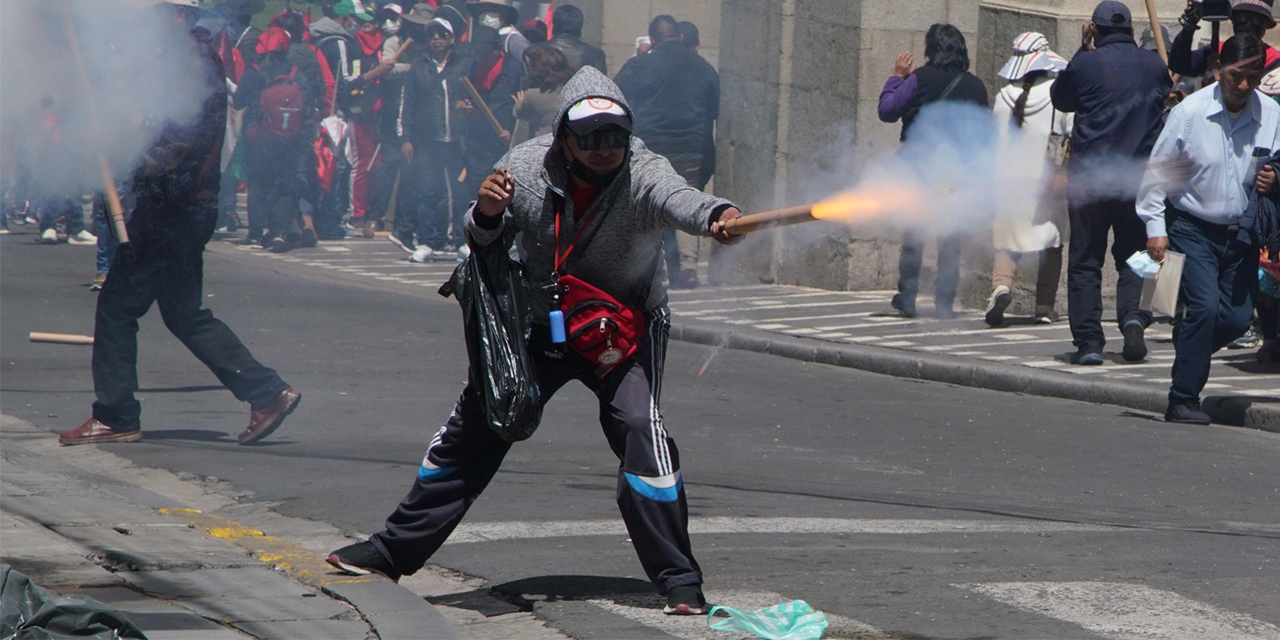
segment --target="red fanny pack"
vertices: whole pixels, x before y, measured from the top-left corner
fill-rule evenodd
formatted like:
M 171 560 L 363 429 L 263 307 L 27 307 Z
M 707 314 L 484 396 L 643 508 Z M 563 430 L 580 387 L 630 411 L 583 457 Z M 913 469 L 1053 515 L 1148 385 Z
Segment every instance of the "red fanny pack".
M 555 217 L 556 250 L 553 280 L 557 285 L 552 307 L 560 310 L 564 317 L 566 341 L 580 356 L 605 369 L 610 369 L 635 355 L 644 329 L 644 318 L 640 311 L 617 300 L 608 293 L 575 276 L 564 273 L 565 263 L 595 214 L 595 209 L 588 211 L 579 224 L 578 232 L 562 253 L 560 242 L 560 225 L 563 203 L 559 203 Z
M 604 368 L 610 368 L 632 357 L 636 353 L 644 327 L 643 315 L 635 309 L 618 301 L 606 292 L 572 275 L 563 275 L 559 280 L 561 291 L 561 309 L 564 314 L 567 341 L 575 351 L 588 360 Z

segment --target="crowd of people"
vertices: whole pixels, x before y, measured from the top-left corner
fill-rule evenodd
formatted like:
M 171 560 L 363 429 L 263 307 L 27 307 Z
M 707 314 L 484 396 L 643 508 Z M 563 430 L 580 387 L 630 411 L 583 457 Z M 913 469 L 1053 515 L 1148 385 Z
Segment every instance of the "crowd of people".
M 1211 354 L 1227 346 L 1256 347 L 1260 362 L 1280 362 L 1277 280 L 1280 270 L 1264 245 L 1276 239 L 1261 220 L 1277 196 L 1275 168 L 1269 164 L 1280 145 L 1275 113 L 1280 112 L 1280 54 L 1261 39 L 1275 25 L 1270 0 L 1236 0 L 1230 14 L 1232 37 L 1193 49 L 1202 16 L 1200 3 L 1189 2 L 1165 62 L 1157 53 L 1156 39 L 1169 37 L 1148 28 L 1139 47 L 1130 8 L 1115 0 L 1103 0 L 1082 29 L 1081 47 L 1069 62 L 1053 51 L 1042 33 L 1021 33 L 1012 44 L 1013 54 L 997 74 L 1009 84 L 998 91 L 991 111 L 1002 148 L 1026 146 L 1047 160 L 1005 168 L 1000 178 L 1038 185 L 1027 197 L 1001 197 L 994 215 L 994 263 L 985 322 L 1001 327 L 1012 298 L 1015 268 L 1021 255 L 1038 255 L 1033 321 L 1052 324 L 1067 236 L 1067 313 L 1076 349 L 1071 364 L 1093 367 L 1104 363 L 1102 271 L 1109 244 L 1118 277 L 1115 302 L 1125 361 L 1136 362 L 1146 358 L 1145 330 L 1153 322 L 1152 311 L 1142 308 L 1143 276 L 1131 265 L 1147 259 L 1161 264 L 1168 248 L 1185 255 L 1178 312 L 1173 318 L 1176 350 L 1166 420 L 1208 425 L 1199 397 L 1208 380 Z M 912 126 L 922 109 L 940 102 L 959 102 L 988 107 L 988 90 L 970 69 L 965 37 L 953 25 L 935 24 L 926 34 L 926 64 L 915 70 L 911 54 L 902 53 L 880 96 L 879 115 L 884 122 L 902 121 L 904 145 L 912 141 Z M 936 314 L 953 317 L 963 230 L 937 234 Z M 915 317 L 924 240 L 917 229 L 905 234 L 900 255 L 898 291 L 891 303 L 903 316 Z
M 581 39 L 585 16 L 577 5 L 556 3 L 546 14 L 522 22 L 513 1 L 415 0 L 392 1 L 322 0 L 318 15 L 290 8 L 270 18 L 264 29 L 252 25 L 265 6 L 263 0 L 225 0 L 209 9 L 191 4 L 195 29 L 217 51 L 227 76 L 230 111 L 222 160 L 218 228 L 226 233 L 247 229 L 242 242 L 280 253 L 357 233 L 367 238 L 386 237 L 417 263 L 468 254 L 460 218 L 488 170 L 510 147 L 548 133 L 563 84 L 582 66 L 606 72 L 605 52 Z M 719 87 L 717 72 L 697 53 L 699 32 L 694 24 L 659 15 L 646 38 L 655 45 L 620 67 L 619 83 L 635 103 L 644 139 L 679 167 L 692 186 L 704 187 L 714 171 L 714 122 L 718 115 Z M 95 290 L 104 282 L 113 243 L 103 207 L 94 208 L 95 234 L 85 228 L 78 195 L 17 187 L 7 190 L 5 223 L 39 220 L 42 243 L 101 244 Z M 697 286 L 698 239 L 671 234 L 668 260 L 676 286 Z M 56 110 L 51 103 L 38 131 L 49 138 L 31 162 L 56 162 L 59 145 Z M 238 211 L 238 193 L 247 193 L 247 220 Z M 128 197 L 129 184 L 121 184 L 121 197 Z

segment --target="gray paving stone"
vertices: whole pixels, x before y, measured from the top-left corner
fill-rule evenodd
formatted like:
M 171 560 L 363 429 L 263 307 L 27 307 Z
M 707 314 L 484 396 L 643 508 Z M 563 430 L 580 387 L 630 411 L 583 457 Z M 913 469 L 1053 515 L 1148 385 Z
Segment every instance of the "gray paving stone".
M 363 621 L 335 620 L 318 621 L 252 622 L 236 624 L 237 628 L 255 638 L 266 640 L 327 639 L 356 640 L 377 638 L 369 624 Z M 418 635 L 412 637 L 426 639 L 428 635 Z M 383 635 L 382 640 L 394 640 Z
M 256 567 L 204 569 L 200 570 L 182 569 L 151 571 L 122 571 L 117 574 L 130 584 L 146 593 L 167 598 L 225 598 L 257 596 L 268 597 L 300 597 L 309 590 L 265 566 Z
M 133 571 L 146 570 L 205 567 L 228 567 L 251 566 L 259 564 L 247 551 L 221 540 L 208 537 L 201 532 L 175 523 L 171 520 L 158 526 L 136 525 L 67 526 L 57 525 L 50 527 L 61 535 L 89 549 L 97 560 L 107 566 Z
M 243 622 L 253 622 L 332 619 L 344 616 L 354 619 L 359 618 L 359 613 L 346 604 L 327 597 L 314 594 L 306 594 L 299 596 L 275 597 L 240 597 L 204 598 L 184 601 L 184 605 L 204 615 L 236 623 Z

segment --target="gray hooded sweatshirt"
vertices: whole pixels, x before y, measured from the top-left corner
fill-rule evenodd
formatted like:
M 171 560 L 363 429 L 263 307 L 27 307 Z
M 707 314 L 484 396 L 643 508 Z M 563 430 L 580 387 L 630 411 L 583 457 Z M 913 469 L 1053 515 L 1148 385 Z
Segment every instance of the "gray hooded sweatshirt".
M 618 300 L 647 312 L 666 305 L 667 271 L 661 255 L 664 228 L 671 227 L 695 235 L 708 236 L 712 215 L 733 204 L 688 186 L 666 159 L 648 150 L 640 139 L 632 137 L 628 156 L 620 172 L 601 192 L 583 219 L 587 224 L 561 271 L 577 277 L 609 293 Z M 562 252 L 579 232 L 568 187 L 567 161 L 554 138 L 571 106 L 588 97 L 606 97 L 630 111 L 619 88 L 609 78 L 592 67 L 583 67 L 564 85 L 551 134 L 540 136 L 511 149 L 495 166 L 509 169 L 516 185 L 512 203 L 496 228 L 488 229 L 477 224 L 475 205 L 466 217 L 466 229 L 472 241 L 481 247 L 498 241 L 509 247 L 518 231 L 522 233 L 535 322 L 546 324 L 551 302 L 551 285 L 556 251 L 555 220 L 557 204 L 562 208 L 560 243 Z

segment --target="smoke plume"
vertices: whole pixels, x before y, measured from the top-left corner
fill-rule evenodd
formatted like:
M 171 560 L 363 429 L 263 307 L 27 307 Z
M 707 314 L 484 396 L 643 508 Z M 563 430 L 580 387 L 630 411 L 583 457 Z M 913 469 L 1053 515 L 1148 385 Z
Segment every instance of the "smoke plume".
M 25 168 L 35 191 L 47 195 L 72 195 L 101 188 L 96 172 L 98 153 L 106 158 L 117 178 L 127 177 L 168 122 L 188 122 L 196 116 L 207 94 L 198 47 L 170 4 L 129 0 L 2 0 L 0 10 L 0 121 L 5 149 L 4 161 Z M 73 36 L 83 54 L 83 75 L 73 55 Z M 4 167 L 6 176 L 14 168 Z

